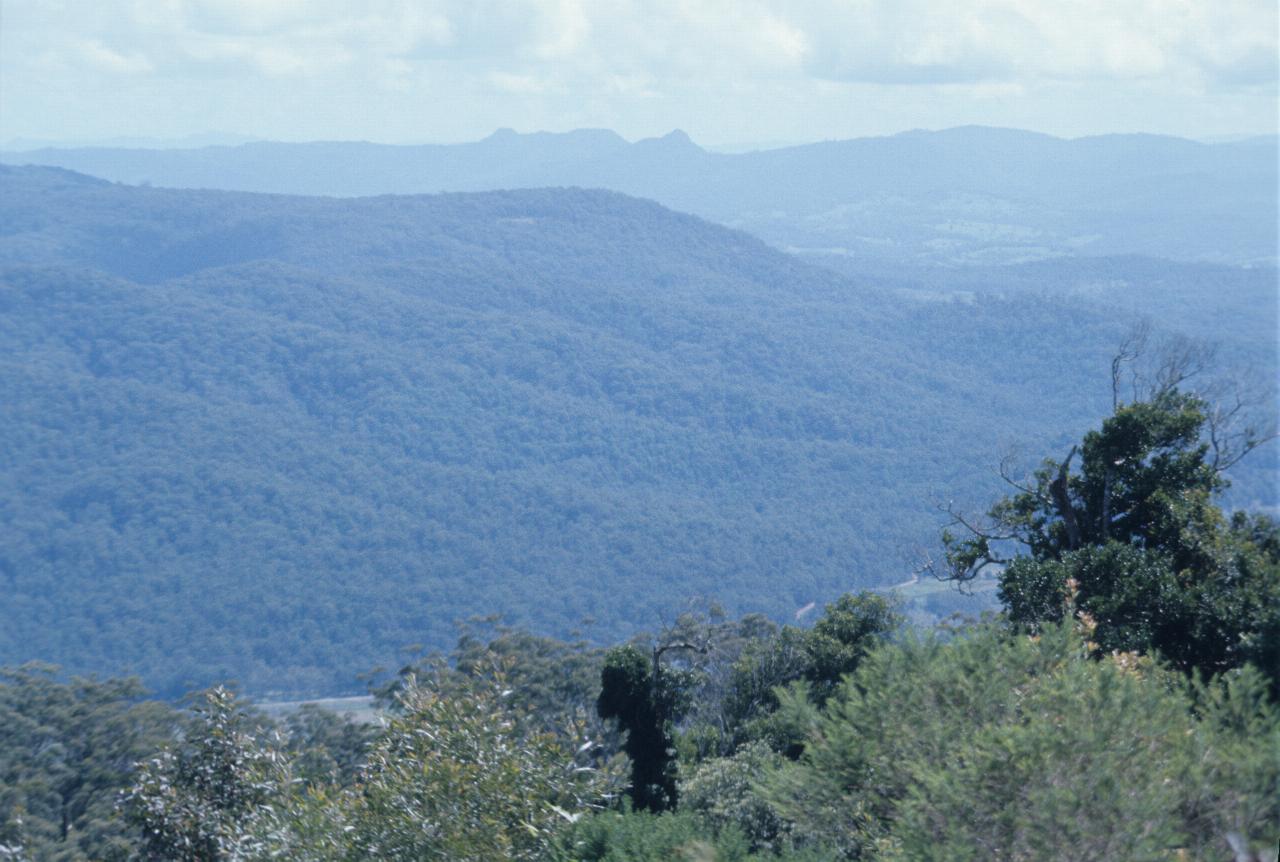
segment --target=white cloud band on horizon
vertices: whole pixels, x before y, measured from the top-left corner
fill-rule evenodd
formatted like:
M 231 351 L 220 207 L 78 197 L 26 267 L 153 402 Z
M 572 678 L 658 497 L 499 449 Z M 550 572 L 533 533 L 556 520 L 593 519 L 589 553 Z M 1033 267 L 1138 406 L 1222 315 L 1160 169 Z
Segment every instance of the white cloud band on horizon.
M 801 119 L 852 104 L 882 106 L 891 115 L 950 118 L 957 111 L 943 100 L 967 100 L 976 121 L 999 120 L 996 101 L 1020 102 L 1007 112 L 1011 123 L 1059 108 L 1079 114 L 1062 118 L 1060 129 L 1105 127 L 1108 117 L 1088 115 L 1088 104 L 1124 117 L 1123 104 L 1144 102 L 1169 111 L 1167 127 L 1227 131 L 1226 123 L 1273 129 L 1280 64 L 1280 14 L 1272 0 L 983 0 L 941 4 L 924 0 L 592 0 L 368 0 L 358 6 L 335 0 L 104 0 L 89 4 L 52 0 L 5 3 L 0 31 L 0 135 L 42 133 L 106 125 L 107 115 L 93 119 L 93 102 L 118 102 L 117 116 L 158 127 L 166 109 L 173 111 L 171 126 L 190 128 L 194 113 L 184 102 L 205 105 L 210 127 L 236 120 L 267 126 L 273 103 L 307 114 L 296 126 L 301 134 L 342 126 L 343 104 L 356 136 L 376 137 L 379 125 L 401 134 L 448 128 L 455 138 L 489 126 L 531 124 L 554 128 L 581 123 L 655 131 L 664 125 L 691 125 L 725 138 L 759 125 L 759 137 L 781 137 Z M 430 106 L 433 120 L 415 126 L 396 114 L 396 104 Z M 289 123 L 278 116 L 263 132 L 280 135 Z M 838 117 L 817 135 L 855 125 Z M 40 88 L 57 89 L 58 99 L 43 99 Z M 147 99 L 163 114 L 147 118 Z M 751 117 L 763 107 L 777 114 Z

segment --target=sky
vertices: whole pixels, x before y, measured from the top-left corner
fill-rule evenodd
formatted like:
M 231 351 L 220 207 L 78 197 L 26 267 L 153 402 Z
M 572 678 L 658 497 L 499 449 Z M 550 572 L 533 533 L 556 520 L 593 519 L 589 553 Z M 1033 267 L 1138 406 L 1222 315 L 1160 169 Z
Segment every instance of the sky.
M 682 129 L 703 146 L 730 146 L 838 139 L 971 124 L 1026 128 L 1066 137 L 1116 132 L 1152 132 L 1202 139 L 1277 132 L 1280 24 L 1275 0 L 601 0 L 0 0 L 0 142 L 22 139 L 73 143 L 128 138 L 174 139 L 214 132 L 280 140 L 369 140 L 393 143 L 474 141 L 503 126 L 529 132 L 604 126 L 632 140 Z

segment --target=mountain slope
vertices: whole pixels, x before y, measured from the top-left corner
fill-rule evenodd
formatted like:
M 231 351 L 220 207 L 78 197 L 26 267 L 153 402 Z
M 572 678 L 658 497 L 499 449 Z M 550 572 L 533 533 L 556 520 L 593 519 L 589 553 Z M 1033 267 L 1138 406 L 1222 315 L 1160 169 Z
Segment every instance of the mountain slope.
M 2 169 L 0 186 L 0 480 L 0 664 L 42 657 L 79 672 L 135 672 L 166 693 L 232 676 L 254 691 L 340 691 L 373 662 L 394 662 L 402 645 L 449 643 L 454 619 L 494 611 L 543 631 L 565 633 L 589 616 L 616 631 L 658 624 L 692 595 L 717 596 L 731 609 L 781 614 L 852 588 L 902 580 L 901 550 L 934 536 L 933 496 L 985 498 L 1000 445 L 1016 441 L 1037 455 L 1069 441 L 1106 408 L 1105 361 L 1124 324 L 1078 306 L 1017 297 L 957 303 L 911 302 L 803 264 L 745 235 L 618 194 L 569 190 L 358 199 L 326 199 L 120 187 L 53 169 Z

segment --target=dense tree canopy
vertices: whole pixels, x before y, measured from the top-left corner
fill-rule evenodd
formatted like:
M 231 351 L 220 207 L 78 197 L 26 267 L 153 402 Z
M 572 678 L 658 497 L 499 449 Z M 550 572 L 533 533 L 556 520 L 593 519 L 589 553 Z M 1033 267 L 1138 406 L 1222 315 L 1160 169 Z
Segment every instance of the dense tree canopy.
M 408 644 L 448 649 L 455 620 L 498 612 L 537 633 L 566 639 L 575 628 L 600 645 L 674 615 L 693 596 L 716 596 L 734 615 L 754 611 L 782 621 L 804 606 L 902 580 L 899 549 L 918 543 L 935 522 L 927 500 L 948 488 L 968 503 L 990 496 L 989 458 L 1004 438 L 1047 447 L 1095 422 L 1108 405 L 1096 378 L 1122 328 L 1112 313 L 1078 302 L 985 294 L 964 302 L 878 289 L 803 264 L 747 236 L 617 194 L 566 189 L 339 201 L 115 186 L 59 171 L 0 168 L 0 248 L 0 444 L 0 661 L 50 660 L 81 673 L 135 672 L 166 697 L 233 678 L 251 693 L 330 694 L 362 690 L 356 676 L 378 663 L 392 667 Z M 1273 462 L 1243 463 L 1245 503 L 1274 504 Z M 930 605 L 924 623 L 949 609 Z
M 485 644 L 468 632 L 449 662 L 418 664 L 425 677 L 406 674 L 384 699 L 382 721 L 358 730 L 310 707 L 275 725 L 223 690 L 207 692 L 189 717 L 139 701 L 135 684 L 78 684 L 80 710 L 70 688 L 33 669 L 9 675 L 0 692 L 13 728 L 0 746 L 6 806 L 0 852 L 17 859 L 362 860 L 367 858 L 656 862 L 689 856 L 708 859 L 877 860 L 984 858 L 1041 859 L 1069 852 L 1080 859 L 1228 859 L 1280 839 L 1280 715 L 1260 671 L 1249 665 L 1201 683 L 1128 651 L 1096 658 L 1095 627 L 1088 617 L 1039 624 L 1035 636 L 1000 621 L 933 634 L 883 631 L 884 607 L 865 595 L 834 602 L 812 628 L 690 617 L 654 639 L 680 707 L 662 723 L 659 771 L 646 790 L 677 810 L 656 814 L 628 796 L 623 741 L 599 735 L 555 693 L 584 657 L 601 669 L 600 704 L 652 721 L 653 649 L 621 645 L 602 657 L 594 647 L 544 644 L 522 663 L 502 654 L 513 644 L 538 642 L 532 635 L 504 628 Z M 807 679 L 799 661 L 763 716 L 789 729 L 786 736 L 763 733 L 723 751 L 703 746 L 709 718 L 723 714 L 745 668 L 780 641 L 804 642 L 859 644 L 855 659 L 828 690 Z M 63 836 L 49 813 L 78 796 L 93 800 Z M 716 642 L 737 656 L 723 686 L 717 679 Z M 130 762 L 103 770 L 104 758 L 127 749 Z M 81 755 L 28 760 L 29 753 L 62 751 Z M 55 797 L 52 788 L 82 788 Z

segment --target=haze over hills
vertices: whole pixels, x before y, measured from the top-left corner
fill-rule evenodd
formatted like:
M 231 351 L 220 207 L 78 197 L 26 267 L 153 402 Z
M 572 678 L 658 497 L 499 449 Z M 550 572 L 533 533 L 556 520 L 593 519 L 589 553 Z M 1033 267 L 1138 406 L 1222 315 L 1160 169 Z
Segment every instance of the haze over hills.
M 937 497 L 984 500 L 993 488 L 991 467 L 1005 443 L 1019 443 L 1032 461 L 1069 441 L 1107 409 L 1105 363 L 1126 321 L 1077 302 L 1014 296 L 947 303 L 905 298 L 802 263 L 747 235 L 612 192 L 571 190 L 335 199 L 122 187 L 52 168 L 0 170 L 0 388 L 7 419 L 0 427 L 0 664 L 40 657 L 77 672 L 137 672 L 162 692 L 234 677 L 254 691 L 330 692 L 353 688 L 355 675 L 409 643 L 448 644 L 454 620 L 493 611 L 547 633 L 565 633 L 591 616 L 611 633 L 655 625 L 690 596 L 715 596 L 730 608 L 782 615 L 850 589 L 900 581 L 908 568 L 900 553 L 935 537 Z M 1241 487 L 1263 505 L 1273 505 L 1273 463 L 1259 460 L 1240 473 Z
M 0 144 L 0 151 L 21 151 L 41 149 L 80 148 L 184 149 L 189 149 L 212 146 L 233 146 L 263 140 L 259 137 L 214 131 L 204 131 L 176 137 L 144 137 L 128 135 L 99 139 L 88 139 L 67 141 L 42 139 L 12 138 Z
M 631 143 L 608 130 L 521 134 L 506 129 L 471 144 L 403 146 L 334 142 L 300 144 L 262 143 L 178 150 L 60 149 L 0 153 L 3 162 L 54 165 L 125 183 L 297 194 L 350 196 L 555 186 L 600 187 L 652 199 L 665 205 L 754 233 L 777 247 L 824 259 L 834 256 L 907 265 L 1005 264 L 1069 256 L 1137 255 L 1232 264 L 1275 264 L 1277 257 L 1277 137 L 1210 144 L 1154 135 L 1114 135 L 1067 140 L 1030 132 L 975 126 L 731 154 L 707 152 L 681 132 Z
M 998 297 L 1043 296 L 1152 317 L 1163 327 L 1217 343 L 1243 365 L 1270 366 L 1277 350 L 1276 334 L 1280 329 L 1280 277 L 1275 266 L 1241 266 L 1184 262 L 1137 256 L 1069 257 L 997 266 L 909 266 L 893 262 L 869 262 L 842 255 L 826 256 L 824 265 L 858 280 L 917 300 L 964 301 L 978 293 Z

